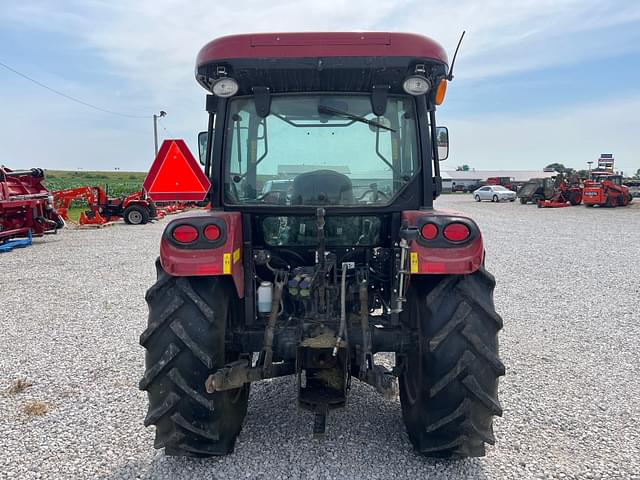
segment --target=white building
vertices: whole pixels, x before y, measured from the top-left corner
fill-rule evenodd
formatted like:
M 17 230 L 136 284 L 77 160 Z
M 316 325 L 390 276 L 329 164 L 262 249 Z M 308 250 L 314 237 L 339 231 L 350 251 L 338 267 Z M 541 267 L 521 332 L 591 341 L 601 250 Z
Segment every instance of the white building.
M 515 182 L 525 182 L 533 178 L 545 178 L 557 175 L 556 171 L 530 170 L 480 170 L 458 171 L 447 170 L 441 171 L 441 175 L 443 184 L 443 191 L 447 192 L 451 192 L 455 186 L 459 185 L 468 186 L 472 186 L 486 182 L 489 177 L 509 177 Z

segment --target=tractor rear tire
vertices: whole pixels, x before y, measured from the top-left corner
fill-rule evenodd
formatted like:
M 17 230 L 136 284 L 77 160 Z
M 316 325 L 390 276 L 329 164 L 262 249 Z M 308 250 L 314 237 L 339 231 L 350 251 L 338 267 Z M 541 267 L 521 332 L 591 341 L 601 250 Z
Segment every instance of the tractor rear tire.
M 406 307 L 401 316 L 401 322 L 418 332 L 419 344 L 407 355 L 400 378 L 400 397 L 403 417 L 410 441 L 418 452 L 430 457 L 455 458 L 481 456 L 485 455 L 485 443 L 495 444 L 492 424 L 493 416 L 502 414 L 502 409 L 497 397 L 498 377 L 504 375 L 505 368 L 498 355 L 498 332 L 502 327 L 502 319 L 495 311 L 493 301 L 494 277 L 482 268 L 471 275 L 454 275 L 424 278 L 412 277 Z
M 238 300 L 233 285 L 224 277 L 174 277 L 166 273 L 157 260 L 158 281 L 147 291 L 146 298 L 149 308 L 148 328 L 141 334 L 140 343 L 146 350 L 146 371 L 138 387 L 148 392 L 149 408 L 144 424 L 156 426 L 155 449 L 165 448 L 165 455 L 206 457 L 232 453 L 247 410 L 249 385 L 237 389 L 210 394 L 206 392 L 205 382 L 209 375 L 227 363 L 238 359 L 239 353 L 225 352 L 225 331 L 230 318 L 234 318 Z
M 148 209 L 138 205 L 131 205 L 124 210 L 123 216 L 124 220 L 127 224 L 134 225 L 139 225 L 148 223 L 150 214 Z

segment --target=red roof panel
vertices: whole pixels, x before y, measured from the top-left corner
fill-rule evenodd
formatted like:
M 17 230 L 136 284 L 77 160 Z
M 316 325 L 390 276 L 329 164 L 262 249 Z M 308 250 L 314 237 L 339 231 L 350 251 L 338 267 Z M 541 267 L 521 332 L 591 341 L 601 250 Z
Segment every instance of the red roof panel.
M 308 32 L 304 33 L 274 33 L 233 35 L 218 38 L 205 45 L 197 56 L 196 65 L 199 66 L 222 60 L 246 58 L 297 58 L 320 57 L 407 57 L 433 59 L 448 65 L 448 57 L 441 45 L 429 38 L 418 34 L 373 32 Z

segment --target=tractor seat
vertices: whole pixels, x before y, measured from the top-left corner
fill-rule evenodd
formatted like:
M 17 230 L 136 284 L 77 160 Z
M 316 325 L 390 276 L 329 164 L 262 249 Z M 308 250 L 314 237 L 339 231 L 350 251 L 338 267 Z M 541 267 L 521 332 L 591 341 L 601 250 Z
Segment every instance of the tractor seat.
M 291 201 L 291 205 L 312 205 L 325 204 L 329 205 L 352 204 L 354 203 L 353 189 L 351 180 L 345 175 L 332 170 L 317 170 L 298 175 L 293 181 Z

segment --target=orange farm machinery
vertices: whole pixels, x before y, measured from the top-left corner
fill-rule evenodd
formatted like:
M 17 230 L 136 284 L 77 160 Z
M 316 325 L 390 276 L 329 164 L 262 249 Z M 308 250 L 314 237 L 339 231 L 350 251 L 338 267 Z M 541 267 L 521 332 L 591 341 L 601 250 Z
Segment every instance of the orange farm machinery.
M 125 197 L 109 197 L 101 187 L 95 186 L 53 191 L 54 205 L 63 217 L 69 221 L 68 211 L 72 201 L 84 201 L 88 209 L 80 214 L 79 223 L 83 225 L 99 225 L 122 218 L 127 224 L 146 224 L 151 219 L 156 218 L 158 214 L 155 204 L 141 192 L 136 192 Z
M 632 200 L 632 196 L 628 187 L 622 184 L 622 176 L 618 175 L 610 175 L 600 174 L 593 179 L 585 181 L 584 190 L 584 204 L 588 207 L 592 207 L 595 205 L 607 207 L 627 206 Z
M 18 237 L 42 236 L 46 233 L 54 233 L 65 225 L 63 219 L 54 208 L 52 196 L 43 184 L 44 178 L 44 173 L 42 169 L 36 168 L 25 170 L 12 170 L 0 165 L 0 244 L 13 238 Z

